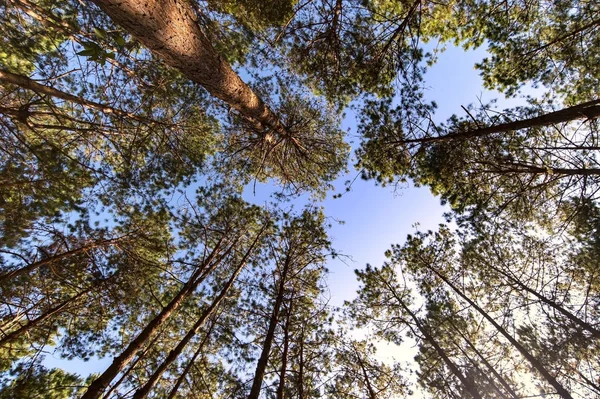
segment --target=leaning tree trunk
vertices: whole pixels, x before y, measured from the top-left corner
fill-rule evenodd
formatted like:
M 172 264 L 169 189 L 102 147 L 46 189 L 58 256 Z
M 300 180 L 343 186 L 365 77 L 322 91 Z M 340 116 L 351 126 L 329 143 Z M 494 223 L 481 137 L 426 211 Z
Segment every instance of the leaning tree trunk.
M 277 296 L 273 308 L 267 332 L 260 357 L 258 361 L 252 387 L 248 399 L 258 399 L 261 389 L 267 364 L 275 334 L 275 330 L 278 322 L 279 314 L 282 304 L 285 291 L 285 285 L 291 261 L 289 254 L 285 261 L 278 285 Z
M 233 249 L 232 245 L 211 267 L 210 264 L 217 254 L 224 238 L 222 238 L 217 244 L 211 253 L 203 263 L 192 275 L 186 283 L 169 303 L 160 312 L 138 335 L 119 356 L 115 358 L 110 366 L 97 378 L 91 384 L 81 399 L 95 399 L 99 398 L 110 383 L 126 366 L 133 358 L 138 351 L 157 333 L 159 329 L 167 320 L 182 304 L 187 297 L 196 289 L 206 276 L 205 269 L 212 270 L 220 261 L 225 256 Z
M 492 134 L 529 128 L 540 127 L 582 119 L 595 119 L 600 117 L 600 100 L 594 100 L 571 107 L 565 108 L 561 110 L 544 114 L 540 116 L 511 122 L 504 123 L 482 128 L 447 134 L 435 137 L 426 137 L 415 139 L 400 140 L 397 144 L 420 143 L 425 143 L 443 141 L 462 140 L 476 137 L 480 137 Z
M 512 336 L 486 312 L 457 287 L 444 275 L 429 264 L 425 264 L 425 267 L 431 271 L 454 291 L 458 295 L 468 303 L 489 322 L 493 325 L 495 329 L 511 343 L 521 354 L 524 358 L 528 360 L 532 367 L 540 373 L 556 390 L 558 395 L 564 399 L 573 399 L 569 392 L 556 380 L 538 359 L 534 356 L 519 342 Z
M 181 0 L 91 0 L 96 4 L 117 24 L 121 26 L 168 65 L 177 69 L 187 78 L 201 85 L 212 95 L 222 100 L 257 127 L 283 132 L 284 128 L 279 118 L 233 70 L 229 64 L 216 52 L 210 40 L 200 28 L 194 11 L 188 2 Z
M 264 231 L 264 229 L 258 233 L 253 242 L 246 252 L 231 276 L 217 297 L 213 301 L 209 307 L 204 311 L 196 322 L 174 349 L 170 351 L 167 356 L 160 365 L 150 377 L 148 381 L 134 394 L 133 399 L 138 399 L 145 398 L 160 378 L 166 369 L 175 361 L 198 331 L 204 324 L 207 319 L 212 315 L 232 287 L 238 276 L 243 269 L 262 235 Z
M 428 328 L 422 325 L 421 321 L 417 317 L 400 298 L 396 297 L 400 305 L 404 310 L 411 317 L 417 328 L 423 335 L 426 341 L 431 344 L 436 352 L 454 375 L 459 379 L 469 394 L 475 399 L 484 399 L 481 395 L 474 384 L 468 379 L 463 374 L 457 366 L 448 356 L 444 350 L 437 342 L 433 336 L 429 332 Z

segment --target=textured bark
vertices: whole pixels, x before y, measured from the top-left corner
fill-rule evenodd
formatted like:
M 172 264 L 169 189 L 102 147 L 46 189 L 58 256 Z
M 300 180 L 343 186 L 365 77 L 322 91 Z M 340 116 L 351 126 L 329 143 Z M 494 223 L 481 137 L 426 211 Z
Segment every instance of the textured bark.
M 96 399 L 100 397 L 102 393 L 110 383 L 123 369 L 132 360 L 135 355 L 144 345 L 149 340 L 157 333 L 159 329 L 166 321 L 181 305 L 184 301 L 200 284 L 206 275 L 204 271 L 210 264 L 217 255 L 223 240 L 223 237 L 200 267 L 199 266 L 186 283 L 169 303 L 161 311 L 138 335 L 119 356 L 115 357 L 112 363 L 89 387 L 81 399 Z M 210 268 L 212 270 L 220 261 L 216 261 Z M 232 249 L 232 245 L 225 254 L 225 255 Z
M 213 301 L 174 349 L 170 351 L 168 355 L 150 377 L 148 381 L 134 394 L 133 399 L 140 399 L 146 397 L 165 371 L 177 358 L 182 352 L 193 337 L 197 334 L 198 330 L 202 327 L 207 319 L 212 315 L 231 288 L 246 264 L 248 259 L 263 233 L 264 228 L 255 238 L 249 249 L 247 250 L 239 264 L 217 297 Z
M 562 123 L 582 119 L 595 119 L 600 117 L 600 100 L 595 100 L 536 117 L 505 123 L 478 129 L 470 130 L 463 132 L 453 133 L 435 137 L 426 137 L 418 139 L 408 139 L 395 142 L 395 144 L 424 143 L 444 141 L 461 140 L 493 134 L 529 128 L 539 127 Z
M 188 2 L 181 0 L 91 0 L 96 4 L 117 24 L 121 26 L 168 65 L 177 69 L 187 78 L 201 85 L 212 95 L 222 100 L 239 113 L 258 128 L 268 128 L 282 133 L 285 129 L 278 117 L 232 69 L 230 65 L 218 54 L 207 37 L 198 24 L 194 11 Z
M 277 292 L 277 296 L 273 308 L 269 323 L 267 334 L 264 341 L 262 351 L 256 369 L 252 387 L 248 399 L 258 399 L 260 394 L 261 388 L 271 349 L 274 338 L 276 326 L 277 326 L 279 315 L 285 292 L 285 286 L 288 272 L 290 267 L 291 259 L 289 255 L 286 258 L 279 282 Z

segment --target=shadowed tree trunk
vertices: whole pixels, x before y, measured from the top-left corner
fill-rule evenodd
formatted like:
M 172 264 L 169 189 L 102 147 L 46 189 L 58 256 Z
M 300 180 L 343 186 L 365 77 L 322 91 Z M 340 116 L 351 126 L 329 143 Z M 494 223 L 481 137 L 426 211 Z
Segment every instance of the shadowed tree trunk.
M 222 237 L 205 261 L 197 269 L 186 283 L 169 303 L 161 311 L 138 335 L 119 356 L 115 358 L 110 366 L 97 378 L 92 383 L 81 399 L 97 399 L 111 382 L 133 358 L 137 352 L 141 349 L 148 340 L 152 338 L 175 310 L 177 310 L 188 296 L 196 289 L 206 276 L 205 270 L 217 255 L 223 241 L 225 237 Z M 219 264 L 220 260 L 228 254 L 233 249 L 233 245 L 210 267 L 209 271 L 213 269 Z
M 595 100 L 557 111 L 545 114 L 540 116 L 496 125 L 462 132 L 446 134 L 441 136 L 401 140 L 394 143 L 395 144 L 422 143 L 457 140 L 460 140 L 484 136 L 491 134 L 543 126 L 567 122 L 580 119 L 595 119 L 600 117 L 600 100 Z
M 196 335 L 198 331 L 204 324 L 207 318 L 211 316 L 233 285 L 239 274 L 243 269 L 262 235 L 265 229 L 264 227 L 257 235 L 249 249 L 247 250 L 236 269 L 219 294 L 213 301 L 174 349 L 170 351 L 168 355 L 143 386 L 134 393 L 133 399 L 138 399 L 145 398 L 164 372 L 177 358 L 185 348 L 192 338 Z
M 277 296 L 272 311 L 267 332 L 260 357 L 258 361 L 252 387 L 248 399 L 258 399 L 260 392 L 272 345 L 274 339 L 275 331 L 278 321 L 280 310 L 282 305 L 285 292 L 285 286 L 291 261 L 291 257 L 289 254 L 286 258 L 280 278 L 277 290 Z
M 556 380 L 538 359 L 534 356 L 513 337 L 486 312 L 460 290 L 440 272 L 426 262 L 423 262 L 424 266 L 431 271 L 471 306 L 496 328 L 497 331 L 503 336 L 528 360 L 532 367 L 540 373 L 556 390 L 558 395 L 564 399 L 573 399 L 569 392 Z

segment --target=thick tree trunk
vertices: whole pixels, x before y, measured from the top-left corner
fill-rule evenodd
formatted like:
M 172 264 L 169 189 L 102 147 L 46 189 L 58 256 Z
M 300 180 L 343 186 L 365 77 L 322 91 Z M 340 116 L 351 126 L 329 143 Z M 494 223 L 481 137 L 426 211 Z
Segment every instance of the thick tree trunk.
M 284 128 L 279 118 L 232 69 L 230 65 L 218 54 L 207 37 L 198 24 L 196 15 L 189 3 L 182 0 L 91 0 L 110 16 L 112 20 L 130 33 L 140 42 L 163 60 L 166 64 L 179 70 L 189 79 L 201 85 L 212 95 L 222 100 L 248 120 L 260 128 L 267 128 L 283 133 Z
M 558 395 L 565 399 L 573 399 L 569 392 L 556 380 L 538 359 L 537 359 L 513 337 L 486 312 L 460 290 L 441 273 L 425 262 L 424 265 L 445 283 L 479 313 L 489 322 L 493 325 L 499 333 L 503 336 L 520 352 L 522 356 L 526 358 L 534 369 L 538 371 L 557 391 Z
M 580 119 L 595 119 L 600 117 L 600 100 L 595 100 L 536 117 L 496 125 L 483 128 L 448 134 L 435 137 L 426 137 L 418 139 L 412 139 L 400 140 L 394 144 L 425 143 L 444 141 L 461 140 L 477 137 L 485 136 L 491 134 L 512 131 L 529 128 L 538 127 L 567 122 Z
M 137 336 L 120 355 L 115 358 L 110 366 L 95 380 L 91 384 L 81 399 L 97 399 L 111 382 L 133 358 L 138 351 L 143 347 L 145 343 L 155 335 L 159 329 L 166 321 L 181 305 L 184 301 L 200 284 L 204 279 L 207 273 L 203 273 L 217 255 L 224 238 L 221 238 L 206 260 L 197 269 L 186 283 L 170 302 L 161 311 Z M 212 271 L 220 261 L 219 258 L 210 268 Z M 234 247 L 230 246 L 221 259 L 229 253 Z
M 185 348 L 192 338 L 196 335 L 198 331 L 204 324 L 207 318 L 211 316 L 233 285 L 239 274 L 243 269 L 265 230 L 264 227 L 257 235 L 248 249 L 242 258 L 238 266 L 217 297 L 213 301 L 174 349 L 170 351 L 168 355 L 143 386 L 134 393 L 133 399 L 145 398 L 164 372 L 177 358 Z
M 252 387 L 248 399 L 258 399 L 260 394 L 261 388 L 271 349 L 274 337 L 279 315 L 285 292 L 285 286 L 288 272 L 290 267 L 291 259 L 289 255 L 286 258 L 279 282 L 277 292 L 277 296 L 272 311 L 267 332 L 260 357 L 258 361 Z

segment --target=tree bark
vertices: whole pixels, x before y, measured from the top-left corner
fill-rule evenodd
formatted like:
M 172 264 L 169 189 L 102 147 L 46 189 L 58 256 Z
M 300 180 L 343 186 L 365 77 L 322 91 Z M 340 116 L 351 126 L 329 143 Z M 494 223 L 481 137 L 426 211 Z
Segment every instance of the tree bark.
M 595 100 L 536 117 L 505 123 L 478 129 L 462 132 L 452 133 L 435 137 L 425 137 L 416 139 L 399 140 L 393 144 L 426 143 L 445 141 L 461 140 L 509 131 L 515 131 L 528 128 L 539 127 L 582 119 L 595 119 L 600 117 L 600 100 Z
M 262 351 L 256 369 L 252 387 L 248 399 L 258 399 L 260 394 L 262 384 L 275 333 L 275 331 L 278 321 L 279 314 L 285 292 L 285 286 L 288 272 L 290 267 L 291 259 L 289 253 L 285 260 L 282 272 L 280 278 L 277 291 L 277 296 L 273 308 L 269 323 L 267 334 L 264 341 Z
M 222 237 L 205 261 L 197 269 L 171 301 L 160 312 L 138 335 L 119 356 L 115 358 L 110 366 L 97 378 L 91 384 L 81 399 L 97 399 L 111 382 L 133 358 L 146 342 L 154 336 L 165 322 L 181 305 L 184 301 L 199 285 L 204 279 L 206 275 L 203 271 L 207 268 L 216 256 L 225 237 Z M 208 269 L 213 270 L 223 257 L 227 255 L 234 247 L 230 246 L 223 256 Z
M 181 71 L 184 76 L 205 88 L 208 92 L 226 103 L 258 128 L 270 129 L 281 133 L 285 130 L 279 118 L 232 69 L 230 65 L 218 54 L 207 37 L 198 24 L 196 15 L 189 3 L 182 0 L 91 0 L 96 4 L 117 24 L 121 26 L 168 65 Z
M 185 348 L 185 347 L 197 333 L 199 329 L 203 326 L 207 318 L 211 316 L 233 285 L 239 274 L 242 270 L 265 229 L 263 228 L 257 235 L 249 249 L 247 250 L 238 266 L 217 297 L 213 301 L 174 349 L 170 351 L 168 355 L 143 386 L 134 393 L 133 399 L 138 399 L 145 398 L 164 372 L 177 358 Z

